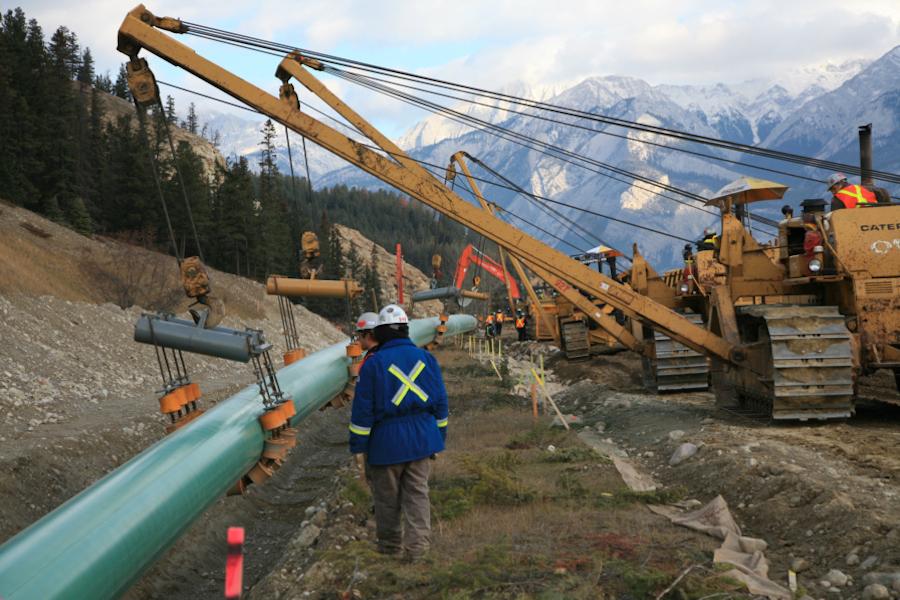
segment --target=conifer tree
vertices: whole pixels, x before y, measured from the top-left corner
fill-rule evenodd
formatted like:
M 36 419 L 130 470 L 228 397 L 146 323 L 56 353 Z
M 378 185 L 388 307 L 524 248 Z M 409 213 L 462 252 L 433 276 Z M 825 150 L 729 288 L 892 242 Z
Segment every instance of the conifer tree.
M 188 109 L 186 123 L 185 121 L 187 131 L 191 133 L 196 135 L 198 132 L 198 118 L 196 112 L 195 104 L 191 102 Z
M 169 125 L 173 126 L 177 125 L 177 115 L 175 107 L 175 103 L 174 99 L 171 95 L 167 95 L 165 105 L 165 113 L 166 119 Z
M 77 69 L 77 80 L 82 83 L 90 85 L 94 83 L 95 76 L 94 67 L 94 62 L 89 48 L 86 47 L 82 54 L 80 64 Z
M 90 235 L 93 231 L 93 227 L 89 213 L 82 198 L 77 196 L 68 203 L 67 210 L 67 220 L 75 231 L 83 235 Z
M 127 73 L 125 65 L 123 63 L 120 67 L 118 74 L 112 89 L 112 93 L 116 96 L 127 100 L 131 100 L 130 93 L 127 82 Z

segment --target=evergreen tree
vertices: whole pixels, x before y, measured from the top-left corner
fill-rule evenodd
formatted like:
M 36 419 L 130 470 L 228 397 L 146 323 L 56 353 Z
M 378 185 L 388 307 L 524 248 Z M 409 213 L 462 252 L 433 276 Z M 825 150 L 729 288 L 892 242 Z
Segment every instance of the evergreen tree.
M 77 69 L 77 80 L 82 83 L 90 85 L 94 83 L 95 74 L 94 69 L 94 62 L 89 48 L 85 48 L 81 58 L 80 64 Z
M 222 269 L 249 276 L 249 242 L 255 228 L 253 177 L 246 158 L 239 157 L 227 164 L 215 194 L 218 218 L 214 245 L 217 251 L 210 259 L 210 263 Z
M 127 73 L 125 65 L 123 63 L 120 67 L 118 74 L 112 89 L 112 93 L 116 96 L 130 101 L 131 97 L 127 81 Z
M 171 95 L 167 95 L 165 105 L 165 113 L 166 119 L 169 125 L 173 126 L 177 125 L 177 115 L 175 107 L 175 103 L 174 99 Z
M 50 41 L 48 49 L 52 67 L 60 78 L 66 80 L 74 80 L 81 67 L 79 48 L 76 35 L 64 26 L 60 26 L 54 33 Z
M 377 270 L 377 245 L 373 242 L 370 254 L 369 262 L 366 268 L 364 280 L 364 287 L 368 296 L 374 296 L 375 307 L 372 309 L 377 311 L 382 304 L 383 300 L 383 295 L 381 287 L 381 282 Z
M 290 236 L 290 216 L 287 203 L 276 162 L 276 132 L 272 120 L 266 120 L 261 131 L 263 138 L 260 143 L 261 153 L 260 159 L 258 223 L 260 234 L 257 243 L 257 251 L 265 274 L 292 272 L 292 250 Z
M 67 219 L 74 230 L 83 235 L 90 235 L 93 231 L 93 227 L 89 213 L 82 198 L 80 197 L 74 197 L 69 203 L 67 207 Z
M 191 133 L 196 135 L 198 132 L 198 118 L 196 112 L 195 104 L 192 101 L 189 105 L 186 122 L 186 129 Z
M 170 158 L 163 162 L 162 170 L 166 178 L 163 186 L 168 208 L 179 246 L 184 249 L 185 255 L 199 255 L 203 249 L 203 241 L 211 231 L 211 219 L 210 192 L 201 160 L 186 141 L 180 141 L 176 149 L 175 159 Z M 195 238 L 191 223 L 192 218 L 199 238 Z M 185 203 L 185 195 L 190 208 L 190 216 Z M 175 160 L 181 175 L 179 178 Z
M 61 25 L 54 33 L 48 47 L 50 67 L 49 72 L 54 81 L 52 106 L 42 118 L 47 128 L 44 132 L 46 169 L 41 187 L 44 193 L 55 198 L 55 202 L 65 203 L 74 196 L 79 186 L 78 163 L 79 127 L 83 122 L 83 104 L 79 104 L 82 95 L 77 95 L 70 83 L 74 78 L 80 65 L 80 55 L 76 35 Z
M 105 74 L 96 76 L 93 83 L 93 87 L 97 90 L 104 92 L 108 94 L 113 94 L 113 84 L 108 71 Z

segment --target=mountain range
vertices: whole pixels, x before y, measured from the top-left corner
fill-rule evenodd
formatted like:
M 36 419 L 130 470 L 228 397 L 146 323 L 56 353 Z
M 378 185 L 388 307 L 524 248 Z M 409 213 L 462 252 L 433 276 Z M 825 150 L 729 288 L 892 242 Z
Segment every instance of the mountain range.
M 768 80 L 755 80 L 737 84 L 685 85 L 657 84 L 626 76 L 594 76 L 562 89 L 514 84 L 500 91 L 582 111 L 851 164 L 858 164 L 857 125 L 873 123 L 875 169 L 900 172 L 900 141 L 895 134 L 900 122 L 900 46 L 874 61 L 859 60 L 796 70 Z M 589 170 L 506 139 L 432 115 L 409 129 L 397 142 L 415 158 L 444 166 L 455 151 L 465 150 L 528 191 L 595 213 L 589 215 L 570 207 L 561 211 L 591 233 L 590 237 L 548 218 L 535 202 L 500 187 L 486 185 L 487 195 L 514 215 L 512 222 L 569 253 L 585 248 L 587 242 L 599 240 L 627 252 L 637 241 L 642 252 L 661 269 L 678 263 L 684 241 L 698 239 L 704 227 L 716 223 L 716 216 L 669 192 L 660 197 L 658 188 L 594 166 Z M 572 117 L 551 115 L 562 123 L 536 119 L 530 114 L 510 114 L 508 104 L 493 102 L 489 106 L 461 105 L 454 108 L 478 118 L 578 154 L 705 197 L 744 174 L 780 181 L 792 187 L 784 200 L 796 206 L 803 198 L 822 197 L 828 173 L 771 161 L 584 120 L 571 127 Z M 318 148 L 310 148 L 310 165 L 316 185 L 342 184 L 365 187 L 385 187 L 380 182 Z M 224 115 L 209 126 L 220 131 L 223 152 L 252 155 L 259 138 L 259 124 Z M 716 156 L 738 163 L 723 162 L 644 143 L 648 141 Z M 675 238 L 635 228 L 597 215 L 607 215 L 670 234 Z M 773 218 L 784 201 L 753 208 Z M 770 173 L 755 167 L 777 169 L 788 174 Z M 476 176 L 491 179 L 489 173 L 476 171 Z M 298 154 L 295 150 L 294 167 L 299 170 Z M 532 223 L 554 235 L 539 231 Z

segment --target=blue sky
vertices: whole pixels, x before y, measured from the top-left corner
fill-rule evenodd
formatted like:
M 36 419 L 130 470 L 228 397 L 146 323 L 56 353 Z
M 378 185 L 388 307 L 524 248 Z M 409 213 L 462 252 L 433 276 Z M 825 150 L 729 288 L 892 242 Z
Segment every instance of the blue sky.
M 896 0 L 756 0 L 751 2 L 714 0 L 674 1 L 633 0 L 622 2 L 579 0 L 552 2 L 500 0 L 488 3 L 471 0 L 444 2 L 434 0 L 365 2 L 354 0 L 259 0 L 248 5 L 244 0 L 197 0 L 190 3 L 146 0 L 147 7 L 156 13 L 370 62 L 496 89 L 514 82 L 545 86 L 563 86 L 593 75 L 630 75 L 654 83 L 733 83 L 756 78 L 773 78 L 797 68 L 862 58 L 876 58 L 900 42 L 900 3 Z M 100 69 L 115 72 L 122 58 L 115 50 L 117 28 L 135 1 L 87 0 L 74 4 L 50 0 L 34 0 L 20 3 L 28 16 L 37 18 L 48 34 L 62 23 L 77 33 L 82 44 L 91 47 Z M 232 71 L 277 94 L 276 57 L 254 54 L 180 35 L 181 40 Z M 343 84 L 334 89 L 359 111 L 394 137 L 415 124 L 422 114 Z M 151 65 L 159 79 L 210 93 L 210 88 L 182 71 L 151 57 Z M 180 109 L 186 107 L 191 98 L 181 92 L 173 94 Z M 197 101 L 201 112 L 210 108 L 207 101 Z

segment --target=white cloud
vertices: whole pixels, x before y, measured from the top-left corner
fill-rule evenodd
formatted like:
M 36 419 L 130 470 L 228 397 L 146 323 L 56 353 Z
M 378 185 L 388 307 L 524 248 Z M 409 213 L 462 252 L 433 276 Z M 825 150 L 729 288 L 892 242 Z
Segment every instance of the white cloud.
M 543 85 L 574 81 L 591 75 L 620 74 L 642 78 L 652 83 L 687 83 L 736 82 L 759 77 L 775 77 L 787 70 L 807 65 L 877 57 L 900 42 L 900 3 L 895 0 L 793 0 L 756 0 L 750 1 L 696 0 L 689 2 L 634 0 L 627 2 L 576 0 L 553 2 L 502 0 L 488 3 L 475 1 L 401 0 L 309 0 L 299 3 L 282 0 L 263 0 L 250 4 L 236 0 L 197 0 L 190 3 L 148 0 L 147 6 L 158 15 L 170 15 L 250 35 L 330 52 L 351 51 L 358 60 L 389 56 L 393 67 L 412 69 L 461 82 L 496 88 L 516 80 Z M 115 71 L 122 58 L 115 50 L 117 28 L 135 1 L 85 0 L 72 9 L 56 0 L 30 0 L 22 5 L 28 16 L 38 18 L 48 36 L 56 26 L 64 24 L 77 33 L 82 44 L 90 46 L 100 69 Z M 223 60 L 220 47 L 207 45 L 214 60 L 268 89 L 277 89 L 272 73 L 276 58 L 266 56 L 246 61 L 229 52 Z M 414 114 L 380 98 L 353 91 L 348 98 L 364 115 L 377 110 L 376 121 L 389 124 Z M 191 87 L 201 88 L 189 78 L 179 79 Z M 196 47 L 198 39 L 185 37 L 184 42 Z M 168 78 L 175 77 L 172 71 L 161 68 Z M 181 107 L 189 101 L 178 96 Z

